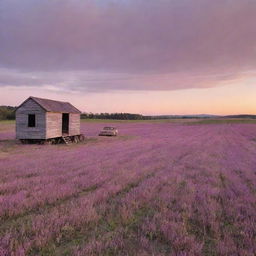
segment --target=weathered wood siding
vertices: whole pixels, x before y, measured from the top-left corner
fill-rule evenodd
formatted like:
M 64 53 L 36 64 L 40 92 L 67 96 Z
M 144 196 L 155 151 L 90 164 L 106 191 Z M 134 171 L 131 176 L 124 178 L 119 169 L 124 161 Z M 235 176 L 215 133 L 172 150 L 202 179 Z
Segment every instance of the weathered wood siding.
M 46 135 L 46 125 L 45 110 L 32 100 L 27 100 L 16 112 L 16 138 L 19 139 L 45 139 Z M 35 114 L 36 122 L 36 123 L 35 127 L 28 127 L 28 115 L 31 114 Z
M 60 137 L 62 136 L 62 113 L 47 112 L 38 104 L 32 99 L 29 99 L 18 108 L 16 112 L 16 139 L 46 139 Z M 80 134 L 80 114 L 69 113 L 69 133 L 64 135 L 74 136 Z M 28 127 L 28 114 L 35 114 L 36 122 L 36 127 Z
M 70 113 L 69 116 L 69 135 L 71 136 L 75 135 L 79 135 L 81 133 L 80 130 L 80 114 L 78 114 Z
M 62 113 L 57 113 L 47 112 L 46 115 L 46 137 L 47 139 L 51 138 L 60 137 L 62 136 Z

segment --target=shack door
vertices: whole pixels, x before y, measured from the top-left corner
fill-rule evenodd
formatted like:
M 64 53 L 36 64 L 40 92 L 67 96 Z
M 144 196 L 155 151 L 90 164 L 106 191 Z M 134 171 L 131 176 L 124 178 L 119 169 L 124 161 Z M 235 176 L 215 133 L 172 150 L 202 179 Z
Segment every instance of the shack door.
M 67 113 L 63 113 L 62 116 L 62 134 L 68 134 L 69 132 L 69 114 Z

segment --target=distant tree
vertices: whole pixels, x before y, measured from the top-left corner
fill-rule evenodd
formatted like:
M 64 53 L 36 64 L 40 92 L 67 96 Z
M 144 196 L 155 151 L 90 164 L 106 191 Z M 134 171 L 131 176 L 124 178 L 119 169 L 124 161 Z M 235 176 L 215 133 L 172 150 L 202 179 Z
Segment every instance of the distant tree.
M 0 120 L 14 120 L 15 118 L 15 109 L 16 109 L 15 107 L 7 106 L 0 106 Z

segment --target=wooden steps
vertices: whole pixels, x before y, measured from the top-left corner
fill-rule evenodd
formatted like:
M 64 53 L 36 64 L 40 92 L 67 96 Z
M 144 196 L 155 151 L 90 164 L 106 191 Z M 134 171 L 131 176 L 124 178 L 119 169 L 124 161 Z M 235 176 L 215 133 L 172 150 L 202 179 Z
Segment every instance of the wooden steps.
M 68 145 L 72 144 L 72 141 L 70 137 L 68 136 L 64 137 L 66 136 L 62 136 L 62 138 L 65 144 Z

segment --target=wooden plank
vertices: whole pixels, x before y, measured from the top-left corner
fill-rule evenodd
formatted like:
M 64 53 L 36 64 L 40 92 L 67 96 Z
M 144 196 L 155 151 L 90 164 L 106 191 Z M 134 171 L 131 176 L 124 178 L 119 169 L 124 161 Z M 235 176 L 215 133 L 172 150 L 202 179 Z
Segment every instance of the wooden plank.
M 61 137 L 62 135 L 62 113 L 57 113 L 47 112 L 46 115 L 46 135 L 47 139 L 50 138 Z
M 36 103 L 32 100 L 29 100 L 23 104 L 16 112 L 16 138 L 19 139 L 45 139 L 46 132 L 45 111 L 44 109 L 43 109 Z M 34 127 L 28 127 L 28 115 L 31 114 L 35 114 L 36 118 L 36 126 Z
M 70 120 L 69 127 L 69 134 L 70 136 L 79 135 L 81 133 L 80 130 L 80 114 L 75 114 L 71 113 L 69 119 Z

